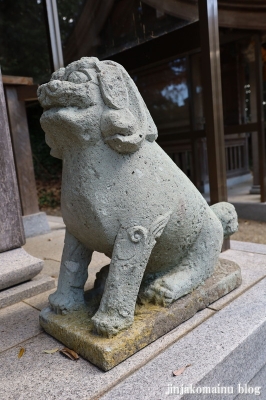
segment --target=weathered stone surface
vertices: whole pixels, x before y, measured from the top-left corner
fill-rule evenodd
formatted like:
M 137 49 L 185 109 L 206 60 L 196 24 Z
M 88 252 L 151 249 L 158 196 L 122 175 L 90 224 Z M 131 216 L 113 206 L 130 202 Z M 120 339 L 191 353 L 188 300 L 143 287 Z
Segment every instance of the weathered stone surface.
M 38 323 L 38 311 L 34 309 L 30 306 L 21 302 L 0 310 L 0 324 L 1 328 L 0 343 L 0 352 L 10 348 L 40 333 L 41 329 Z
M 201 311 L 180 326 L 147 347 L 108 372 L 103 372 L 97 367 L 80 357 L 77 362 L 72 362 L 58 352 L 53 354 L 46 354 L 42 351 L 63 347 L 63 345 L 49 335 L 43 333 L 31 338 L 22 344 L 26 351 L 22 358 L 18 361 L 18 355 L 22 340 L 18 337 L 18 333 L 22 333 L 25 328 L 25 322 L 20 320 L 14 330 L 12 318 L 7 318 L 4 322 L 12 328 L 7 330 L 1 335 L 9 335 L 9 341 L 14 336 L 16 340 L 11 348 L 0 355 L 1 375 L 0 398 L 6 400 L 24 398 L 28 400 L 46 400 L 50 399 L 63 400 L 94 400 L 131 374 L 168 347 L 215 313 L 211 310 L 206 309 Z M 38 317 L 34 308 L 31 309 L 38 327 Z M 12 309 L 15 315 L 17 304 L 2 311 Z M 124 399 L 132 399 L 129 392 L 129 397 Z M 32 336 L 36 334 L 33 329 Z
M 204 284 L 200 286 L 191 293 L 176 301 L 168 308 L 164 308 L 159 306 L 148 304 L 136 307 L 135 317 L 133 325 L 125 331 L 121 332 L 113 338 L 106 339 L 95 334 L 91 318 L 98 306 L 97 298 L 93 293 L 89 293 L 90 302 L 88 306 L 82 310 L 73 312 L 66 315 L 56 315 L 49 307 L 41 311 L 40 318 L 41 326 L 50 334 L 102 369 L 107 371 L 147 345 L 176 327 L 191 317 L 198 311 L 203 309 L 222 296 L 239 286 L 241 282 L 241 276 L 239 267 L 233 262 L 225 260 L 220 260 L 213 275 Z
M 21 248 L 17 249 L 11 250 L 0 254 L 0 290 L 10 287 L 19 283 L 24 282 L 31 279 L 35 276 L 42 270 L 43 266 L 43 261 L 32 256 L 25 252 L 25 250 Z
M 231 261 L 233 261 L 239 265 L 241 269 L 242 282 L 240 287 L 234 290 L 227 295 L 212 303 L 210 307 L 215 310 L 220 310 L 226 306 L 235 299 L 237 298 L 256 284 L 266 277 L 266 259 L 265 255 L 261 254 L 256 254 L 242 251 L 238 251 L 230 249 L 222 253 L 222 258 Z M 251 243 L 242 242 L 243 246 L 247 243 L 247 249 Z
M 33 162 L 27 118 L 26 105 L 24 100 L 19 99 L 18 86 L 14 85 L 5 85 L 5 96 L 8 112 L 10 131 L 12 142 L 12 147 L 14 155 L 16 170 L 16 175 L 18 183 L 20 200 L 23 215 L 38 213 L 39 209 L 38 204 L 38 199 L 35 179 Z
M 146 400 L 170 399 L 181 400 L 231 400 L 238 396 L 238 384 L 244 385 L 251 381 L 266 363 L 266 316 L 265 312 L 266 304 L 265 279 L 264 279 L 227 306 L 180 339 L 153 360 L 138 370 L 101 398 L 101 400 L 127 400 L 131 399 Z M 174 388 L 190 387 L 194 388 L 214 387 L 234 387 L 233 395 L 214 393 L 183 394 L 174 393 Z M 256 383 L 261 389 L 261 396 L 254 397 L 251 393 L 248 398 L 253 400 L 257 398 L 265 400 L 266 389 L 264 380 Z M 188 364 L 192 365 L 181 375 L 173 378 L 172 371 Z M 173 395 L 166 394 L 173 385 Z
M 29 305 L 30 305 L 36 309 L 37 309 L 40 311 L 44 308 L 50 307 L 49 306 L 48 296 L 53 293 L 55 289 L 54 288 L 52 289 L 47 291 L 33 296 L 24 300 L 25 303 Z
M 50 232 L 50 228 L 48 222 L 46 214 L 44 212 L 40 212 L 38 213 L 32 214 L 24 216 L 23 217 L 23 224 L 26 238 L 32 237 L 44 234 Z
M 23 247 L 28 253 L 35 257 L 41 258 L 42 260 L 48 259 L 60 262 L 62 255 L 62 251 L 64 244 L 65 229 L 60 229 L 54 231 L 47 234 L 36 237 L 28 238 L 26 243 Z
M 168 385 L 179 386 L 184 385 L 203 386 L 200 381 L 204 376 L 214 370 L 211 386 L 237 386 L 238 382 L 245 383 L 249 382 L 250 386 L 265 386 L 263 378 L 253 383 L 252 377 L 265 363 L 266 358 L 265 335 L 265 279 L 241 295 L 220 311 L 216 312 L 207 308 L 198 312 L 191 318 L 107 372 L 101 370 L 81 357 L 77 362 L 72 362 L 58 352 L 53 354 L 46 354 L 42 351 L 65 346 L 45 333 L 37 335 L 34 327 L 28 337 L 27 341 L 19 336 L 26 328 L 25 319 L 28 325 L 29 314 L 20 319 L 20 310 L 16 310 L 18 305 L 3 309 L 2 313 L 11 308 L 13 310 L 1 324 L 0 343 L 8 338 L 11 344 L 7 350 L 0 354 L 1 376 L 0 399 L 10 399 L 45 400 L 49 399 L 94 400 L 99 398 L 115 400 L 139 400 L 177 399 L 179 395 L 165 396 Z M 266 255 L 257 258 L 254 254 L 254 262 L 250 266 L 249 259 L 241 261 L 250 271 L 250 278 L 255 267 L 266 265 Z M 192 364 L 180 377 L 172 377 L 172 371 L 188 364 Z M 39 312 L 31 308 L 37 328 Z M 21 346 L 27 350 L 19 361 L 18 354 Z M 229 250 L 237 256 L 234 260 L 238 264 L 240 252 Z M 264 398 L 266 387 L 263 387 L 261 395 L 258 399 Z M 222 395 L 216 395 L 216 400 L 224 399 Z M 13 327 L 13 321 L 18 322 L 18 318 L 21 322 Z M 264 332 L 259 329 L 264 321 Z M 209 386 L 211 382 L 207 381 L 204 386 Z M 246 346 L 240 344 L 247 341 Z M 248 399 L 254 399 L 249 394 Z M 249 255 L 245 252 L 242 257 Z
M 134 312 L 137 296 L 143 304 L 152 303 L 166 307 L 193 290 L 211 275 L 218 260 L 224 235 L 232 234 L 237 226 L 237 217 L 233 207 L 226 202 L 213 207 L 209 206 L 191 182 L 156 143 L 157 130 L 149 112 L 133 81 L 121 65 L 110 61 L 101 61 L 93 57 L 86 57 L 55 72 L 49 82 L 38 89 L 39 100 L 44 109 L 41 122 L 52 155 L 63 160 L 62 194 L 61 203 L 63 219 L 67 227 L 57 292 L 48 298 L 54 313 L 66 314 L 84 306 L 84 285 L 88 277 L 87 268 L 94 250 L 112 258 L 109 270 L 104 278 L 105 284 L 101 304 L 92 319 L 95 328 L 99 335 L 110 337 L 131 326 L 134 319 Z
M 63 221 L 62 217 L 47 215 L 47 218 L 51 231 L 63 229 L 65 229 L 65 225 Z
M 25 237 L 22 223 L 21 210 L 19 195 L 14 162 L 7 114 L 4 91 L 2 83 L 2 76 L 0 70 L 0 205 L 0 252 L 2 252 L 22 246 L 25 242 Z
M 230 243 L 230 247 L 232 250 L 236 250 L 241 252 L 245 252 L 261 254 L 266 254 L 266 245 L 264 244 L 252 243 L 248 242 L 244 242 L 233 240 L 231 240 Z
M 55 279 L 48 276 L 38 276 L 28 282 L 22 283 L 11 288 L 0 291 L 0 309 L 11 305 L 36 295 L 44 292 L 55 287 Z
M 260 400 L 266 398 L 266 390 L 265 386 L 266 378 L 266 363 L 257 373 L 248 383 L 245 388 L 245 384 L 242 384 L 240 390 L 239 389 L 240 394 L 234 399 L 237 400 L 248 400 L 250 399 L 252 394 L 254 395 L 252 396 L 260 396 Z

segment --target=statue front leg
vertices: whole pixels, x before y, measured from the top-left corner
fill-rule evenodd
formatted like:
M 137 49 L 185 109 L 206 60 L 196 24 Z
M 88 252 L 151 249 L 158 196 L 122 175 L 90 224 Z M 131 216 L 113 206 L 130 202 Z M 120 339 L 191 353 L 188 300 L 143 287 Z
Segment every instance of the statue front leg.
M 64 248 L 60 268 L 57 291 L 49 296 L 50 305 L 54 312 L 58 314 L 65 314 L 68 312 L 74 311 L 80 308 L 85 304 L 84 297 L 84 288 L 88 275 L 88 266 L 91 260 L 92 251 L 88 249 L 66 230 Z
M 139 289 L 148 260 L 157 238 L 161 235 L 170 217 L 170 212 L 164 216 L 160 216 L 152 225 L 149 230 L 141 226 L 135 226 L 128 228 L 121 227 L 116 238 L 110 268 L 100 306 L 98 310 L 92 319 L 96 330 L 101 336 L 111 337 L 115 335 L 120 331 L 127 328 L 132 325 L 134 318 L 134 313 L 136 301 Z

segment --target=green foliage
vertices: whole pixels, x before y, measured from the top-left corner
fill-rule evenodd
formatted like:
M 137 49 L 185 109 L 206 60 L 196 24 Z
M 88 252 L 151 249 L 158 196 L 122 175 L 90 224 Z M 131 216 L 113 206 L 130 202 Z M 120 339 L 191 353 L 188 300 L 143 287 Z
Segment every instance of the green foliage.
M 58 14 L 58 18 L 59 18 L 61 38 L 63 46 L 64 48 L 64 44 L 71 32 L 74 26 L 77 19 L 82 11 L 84 4 L 84 0 L 57 0 Z
M 0 63 L 3 74 L 12 75 L 33 77 L 36 82 L 40 83 L 48 80 L 51 72 L 50 68 L 49 51 L 44 16 L 42 0 L 0 0 Z
M 45 141 L 45 135 L 40 125 L 40 118 L 42 113 L 42 109 L 40 105 L 36 102 L 28 106 L 27 109 L 28 120 L 30 136 L 34 164 L 35 176 L 37 180 L 48 181 L 58 179 L 60 179 L 61 174 L 62 164 L 61 160 L 55 158 L 50 155 L 50 149 Z
M 28 120 L 34 167 L 37 188 L 40 210 L 54 209 L 60 207 L 61 185 L 62 161 L 55 158 L 50 155 L 50 149 L 45 141 L 45 135 L 40 125 L 40 119 L 42 112 L 41 106 L 36 102 L 27 105 L 27 110 Z
M 49 207 L 51 208 L 55 208 L 60 206 L 60 196 L 56 195 L 58 194 L 51 191 L 47 190 L 44 188 L 43 188 L 38 191 L 38 193 L 39 207 L 42 209 Z

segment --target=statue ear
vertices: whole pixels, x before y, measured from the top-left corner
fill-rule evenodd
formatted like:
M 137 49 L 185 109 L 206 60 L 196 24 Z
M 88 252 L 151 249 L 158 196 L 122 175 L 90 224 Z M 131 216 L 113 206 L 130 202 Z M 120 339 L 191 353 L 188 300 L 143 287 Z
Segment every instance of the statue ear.
M 129 153 L 134 152 L 139 149 L 145 139 L 151 142 L 157 139 L 157 129 L 143 100 L 134 82 L 122 66 L 112 61 L 103 61 L 96 64 L 102 97 L 105 103 L 109 108 L 103 112 L 101 120 L 101 130 L 106 143 L 112 148 L 118 152 L 123 153 Z
M 121 69 L 115 66 L 102 62 L 96 64 L 96 70 L 98 71 L 98 75 L 100 86 L 101 93 L 105 104 L 111 108 L 116 109 L 122 109 L 128 107 L 128 95 L 126 87 L 122 76 Z

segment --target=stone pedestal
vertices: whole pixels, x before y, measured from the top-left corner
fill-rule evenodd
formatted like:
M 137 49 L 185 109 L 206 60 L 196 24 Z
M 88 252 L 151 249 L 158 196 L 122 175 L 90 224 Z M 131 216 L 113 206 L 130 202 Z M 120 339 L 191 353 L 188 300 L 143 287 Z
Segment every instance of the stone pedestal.
M 46 213 L 42 212 L 32 214 L 28 215 L 22 217 L 23 221 L 23 224 L 26 238 L 32 237 L 48 233 L 51 231 L 48 222 L 47 218 Z
M 193 316 L 197 311 L 202 310 L 237 287 L 241 284 L 241 275 L 239 266 L 232 261 L 220 260 L 213 275 L 194 291 L 176 301 L 168 309 L 150 304 L 136 307 L 134 324 L 130 328 L 121 332 L 116 336 L 109 339 L 98 336 L 93 330 L 93 326 L 91 320 L 99 305 L 100 298 L 96 296 L 91 292 L 86 294 L 87 298 L 93 299 L 84 310 L 74 312 L 66 315 L 56 315 L 49 307 L 41 311 L 40 318 L 41 326 L 51 335 L 73 350 L 105 371 L 109 370 L 124 360 Z
M 21 205 L 18 188 L 11 142 L 2 83 L 1 71 L 0 74 L 0 204 L 1 202 L 0 212 L 0 308 L 6 307 L 24 299 L 55 287 L 54 279 L 49 277 L 39 276 L 33 280 L 41 271 L 43 267 L 43 261 L 33 257 L 26 253 L 21 247 L 25 242 L 25 233 L 23 227 L 21 212 Z M 29 189 L 29 187 L 24 184 L 24 189 L 26 193 Z M 29 203 L 31 203 L 32 197 L 28 196 Z M 23 126 L 19 123 L 19 130 Z M 29 158 L 29 153 L 25 158 Z
M 39 275 L 43 267 L 43 261 L 30 255 L 22 248 L 16 249 L 0 253 L 0 309 L 50 289 L 55 288 L 55 280 L 48 276 Z
M 31 279 L 35 276 L 42 270 L 43 266 L 43 261 L 32 256 L 25 252 L 25 250 L 21 248 L 5 252 L 0 254 L 0 290 L 13 286 Z

